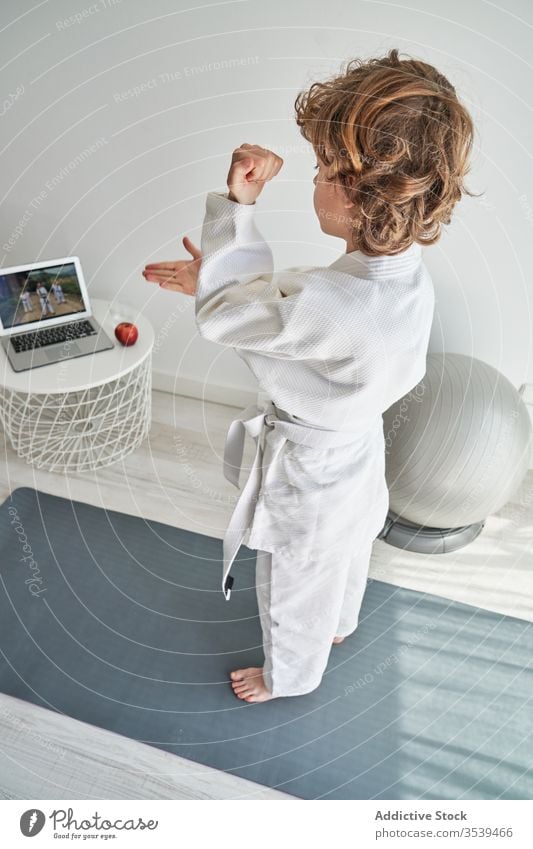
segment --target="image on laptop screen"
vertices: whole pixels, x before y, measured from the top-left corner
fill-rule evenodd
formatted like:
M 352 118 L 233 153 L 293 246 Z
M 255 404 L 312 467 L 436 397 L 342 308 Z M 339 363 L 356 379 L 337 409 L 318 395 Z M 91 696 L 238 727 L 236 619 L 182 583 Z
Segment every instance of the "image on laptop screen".
M 74 263 L 67 263 L 33 270 L 3 274 L 0 271 L 0 315 L 4 329 L 19 326 L 23 329 L 32 323 L 85 311 L 86 307 L 83 300 Z

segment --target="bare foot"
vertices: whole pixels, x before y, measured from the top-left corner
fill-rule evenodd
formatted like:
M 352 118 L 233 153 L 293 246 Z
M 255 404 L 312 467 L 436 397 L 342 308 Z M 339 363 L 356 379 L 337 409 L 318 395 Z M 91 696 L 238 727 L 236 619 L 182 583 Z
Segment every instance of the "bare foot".
M 333 643 L 334 645 L 342 643 L 345 638 L 343 637 L 336 636 L 335 638 L 334 636 Z
M 253 668 L 237 669 L 230 673 L 232 687 L 236 696 L 248 702 L 262 702 L 273 698 L 272 694 L 267 689 L 264 682 L 262 668 Z

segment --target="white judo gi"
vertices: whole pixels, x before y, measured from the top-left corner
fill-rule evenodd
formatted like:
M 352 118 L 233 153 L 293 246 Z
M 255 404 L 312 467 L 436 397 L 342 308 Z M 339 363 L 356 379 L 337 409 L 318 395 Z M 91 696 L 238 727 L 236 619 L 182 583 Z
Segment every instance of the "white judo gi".
M 421 259 L 421 246 L 415 243 L 397 256 L 368 257 L 358 251 L 344 254 L 327 267 L 299 267 L 274 273 L 272 253 L 256 226 L 257 204 L 245 205 L 230 201 L 224 193 L 208 193 L 201 240 L 202 257 L 194 306 L 198 330 L 204 338 L 233 348 L 250 368 L 270 400 L 262 407 L 251 405 L 229 426 L 224 455 L 224 474 L 238 486 L 244 436 L 247 431 L 256 441 L 256 455 L 224 537 L 223 589 L 228 600 L 234 576 L 228 574 L 241 542 L 257 550 L 256 589 L 263 636 L 265 684 L 274 696 L 300 695 L 318 687 L 326 666 L 334 635 L 346 636 L 357 627 L 360 607 L 366 587 L 372 544 L 385 522 L 389 501 L 385 477 L 385 448 L 382 413 L 414 387 L 425 375 L 427 350 L 434 309 L 434 292 L 431 278 Z

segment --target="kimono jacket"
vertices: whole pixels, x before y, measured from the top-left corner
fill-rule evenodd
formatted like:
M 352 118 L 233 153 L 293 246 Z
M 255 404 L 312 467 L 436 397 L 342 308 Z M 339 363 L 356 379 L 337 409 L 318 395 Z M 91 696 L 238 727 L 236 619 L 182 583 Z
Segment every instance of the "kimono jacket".
M 434 292 L 431 278 L 421 259 L 421 246 L 415 242 L 401 254 L 369 257 L 358 251 L 343 254 L 329 266 L 291 268 L 274 272 L 272 253 L 256 225 L 257 204 L 245 205 L 229 200 L 224 193 L 209 192 L 201 238 L 202 261 L 198 277 L 195 304 L 196 324 L 201 337 L 234 349 L 251 370 L 270 401 L 263 407 L 248 407 L 229 429 L 223 473 L 238 486 L 243 434 L 235 433 L 235 425 L 244 426 L 256 441 L 257 449 L 244 506 L 238 502 L 225 538 L 223 589 L 228 600 L 233 579 L 227 575 L 240 543 L 290 559 L 296 568 L 313 557 L 323 560 L 325 567 L 332 558 L 350 556 L 383 528 L 390 502 L 385 476 L 385 443 L 383 413 L 418 384 L 426 373 L 426 357 L 434 309 Z M 238 442 L 236 471 L 229 461 Z M 292 437 L 292 433 L 310 435 L 312 439 Z

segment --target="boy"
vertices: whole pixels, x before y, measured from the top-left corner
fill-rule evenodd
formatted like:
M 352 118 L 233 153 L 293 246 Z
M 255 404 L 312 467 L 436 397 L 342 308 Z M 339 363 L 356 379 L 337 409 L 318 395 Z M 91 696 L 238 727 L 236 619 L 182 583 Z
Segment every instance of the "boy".
M 229 600 L 233 579 L 228 573 L 241 541 L 257 551 L 256 586 L 265 657 L 264 667 L 233 670 L 230 679 L 235 695 L 249 703 L 307 693 L 319 686 L 333 644 L 356 630 L 374 541 L 384 524 L 388 510 L 382 413 L 423 379 L 434 308 L 433 284 L 421 258 L 421 246 L 435 243 L 463 192 L 473 138 L 473 122 L 448 81 L 432 66 L 415 59 L 400 60 L 396 49 L 381 59 L 350 61 L 345 72 L 300 94 L 295 103 L 296 121 L 317 155 L 314 206 L 322 231 L 346 240 L 346 253 L 327 267 L 273 270 L 272 254 L 255 225 L 255 202 L 267 182 L 277 176 L 283 163 L 278 155 L 257 145 L 243 144 L 233 152 L 226 193 L 208 193 L 200 252 L 186 236 L 183 241 L 194 260 L 147 265 L 143 273 L 147 280 L 196 297 L 196 321 L 201 336 L 237 350 L 272 400 L 262 409 L 251 406 L 229 426 L 224 458 L 224 475 L 238 485 L 244 430 L 256 440 L 256 457 L 224 538 L 223 590 Z
M 47 312 L 52 313 L 56 313 L 51 304 L 49 297 L 49 293 L 45 286 L 42 283 L 37 286 L 36 291 L 38 295 L 42 314 L 44 315 Z
M 21 295 L 21 299 L 24 313 L 31 312 L 33 309 L 30 292 L 26 290 L 24 290 Z
M 65 302 L 65 298 L 63 290 L 61 284 L 55 281 L 51 286 L 51 290 L 55 298 L 56 303 L 60 304 Z

